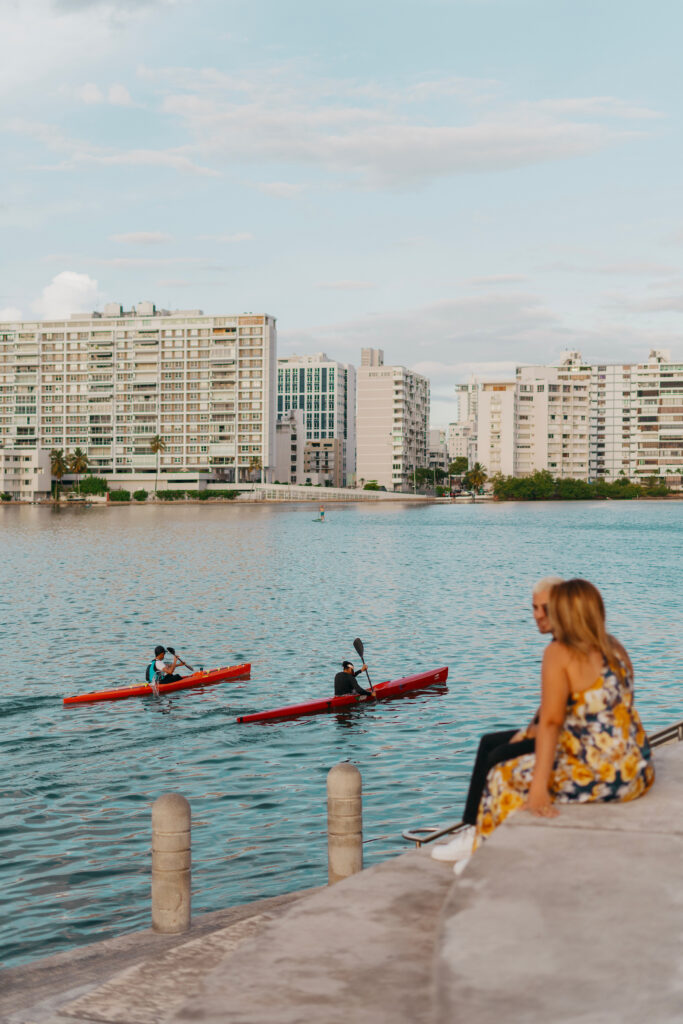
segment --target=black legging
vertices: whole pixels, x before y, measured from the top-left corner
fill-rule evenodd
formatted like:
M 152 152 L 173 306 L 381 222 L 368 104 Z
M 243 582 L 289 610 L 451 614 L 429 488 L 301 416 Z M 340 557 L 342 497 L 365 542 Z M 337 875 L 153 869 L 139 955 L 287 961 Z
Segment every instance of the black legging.
M 465 824 L 476 825 L 480 800 L 485 786 L 488 773 L 491 768 L 498 764 L 535 751 L 535 741 L 531 739 L 526 739 L 513 743 L 509 742 L 518 730 L 513 729 L 484 735 L 481 739 L 476 757 L 469 788 L 465 809 L 462 820 Z

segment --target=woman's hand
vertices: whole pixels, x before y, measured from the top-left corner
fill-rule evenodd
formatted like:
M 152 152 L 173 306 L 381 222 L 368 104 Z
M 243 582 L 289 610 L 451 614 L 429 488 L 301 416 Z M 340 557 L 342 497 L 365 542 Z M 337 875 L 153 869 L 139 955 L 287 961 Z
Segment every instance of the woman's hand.
M 528 797 L 522 809 L 529 811 L 536 816 L 545 817 L 556 817 L 559 813 L 553 804 L 549 793 L 547 789 L 538 787 L 534 789 L 533 784 L 529 791 Z

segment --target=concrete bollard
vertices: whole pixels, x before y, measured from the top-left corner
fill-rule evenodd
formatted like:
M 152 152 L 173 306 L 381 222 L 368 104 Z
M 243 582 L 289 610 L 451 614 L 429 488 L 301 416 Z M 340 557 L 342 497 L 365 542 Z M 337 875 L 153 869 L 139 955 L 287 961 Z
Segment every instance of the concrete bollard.
M 152 806 L 152 927 L 155 932 L 177 934 L 189 930 L 191 919 L 191 810 L 188 801 L 178 793 L 167 793 L 158 798 Z
M 362 800 L 361 791 L 362 783 L 360 771 L 351 764 L 343 762 L 333 767 L 329 772 L 327 778 L 328 814 L 328 884 L 333 884 L 362 870 L 363 864 L 362 837 Z

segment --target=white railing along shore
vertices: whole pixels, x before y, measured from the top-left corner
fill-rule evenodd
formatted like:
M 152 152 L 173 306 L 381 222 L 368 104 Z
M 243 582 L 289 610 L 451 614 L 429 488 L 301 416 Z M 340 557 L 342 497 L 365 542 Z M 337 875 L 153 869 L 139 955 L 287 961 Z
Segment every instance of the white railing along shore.
M 253 483 L 231 485 L 242 492 L 236 500 L 293 501 L 306 501 L 323 504 L 334 502 L 385 501 L 433 501 L 433 496 L 408 493 L 401 493 L 382 491 L 367 491 L 362 489 L 319 487 L 299 485 Z M 208 491 L 226 489 L 226 484 L 208 484 Z

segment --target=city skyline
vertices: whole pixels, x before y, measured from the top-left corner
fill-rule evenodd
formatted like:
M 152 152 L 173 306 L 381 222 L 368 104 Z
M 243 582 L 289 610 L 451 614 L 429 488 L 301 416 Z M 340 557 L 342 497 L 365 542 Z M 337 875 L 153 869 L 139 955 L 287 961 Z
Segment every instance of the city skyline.
M 681 137 L 679 104 L 682 71 L 677 51 L 682 15 L 669 4 L 463 0 L 345 5 L 320 11 L 320 5 L 167 0 L 18 0 L 0 13 L 5 58 L 0 81 L 8 112 L 1 125 L 7 177 L 0 212 L 5 248 L 0 316 L 36 317 L 90 311 L 114 300 L 129 306 L 147 298 L 167 308 L 266 310 L 278 319 L 278 356 L 326 351 L 333 359 L 356 364 L 361 347 L 384 347 L 391 359 L 431 379 L 433 425 L 444 427 L 455 415 L 454 386 L 471 375 L 509 376 L 520 363 L 554 362 L 563 349 L 581 349 L 590 361 L 640 361 L 651 348 L 667 348 L 680 360 L 683 301 L 683 215 L 678 204 Z

